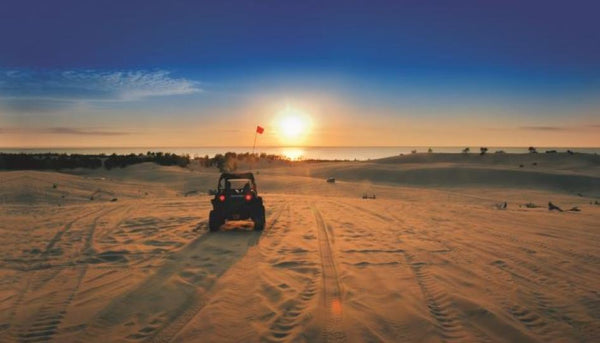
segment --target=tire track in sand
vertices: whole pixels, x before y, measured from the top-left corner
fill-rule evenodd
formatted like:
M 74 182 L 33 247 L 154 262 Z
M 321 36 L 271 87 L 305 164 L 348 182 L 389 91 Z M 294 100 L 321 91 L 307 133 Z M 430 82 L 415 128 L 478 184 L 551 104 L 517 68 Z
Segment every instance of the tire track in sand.
M 578 326 L 578 324 L 570 319 L 567 304 L 562 307 L 554 302 L 554 295 L 543 295 L 546 288 L 545 280 L 552 280 L 560 288 L 564 284 L 558 275 L 554 276 L 547 274 L 535 264 L 522 259 L 502 248 L 498 249 L 489 243 L 485 245 L 474 243 L 462 243 L 462 247 L 466 248 L 470 251 L 477 251 L 483 254 L 490 254 L 498 259 L 491 265 L 508 274 L 513 283 L 518 285 L 529 284 L 528 288 L 519 288 L 526 294 L 530 294 L 542 307 L 539 311 L 517 304 L 511 296 L 487 291 L 501 306 L 503 310 L 514 318 L 528 330 L 545 341 L 562 341 L 567 340 L 563 332 L 565 328 Z M 531 245 L 508 234 L 497 232 L 491 228 L 482 229 L 475 227 L 471 229 L 486 236 L 492 236 L 497 238 L 499 242 L 516 242 L 526 247 Z M 560 314 L 552 317 L 552 313 L 561 307 Z M 561 291 L 566 292 L 573 291 L 565 286 Z M 399 220 L 393 213 L 389 212 L 392 217 Z M 486 274 L 482 276 L 491 282 Z M 483 333 L 475 331 L 479 336 Z M 507 263 L 503 260 L 511 262 Z
M 86 217 L 92 214 L 98 213 L 104 209 L 100 208 L 99 210 L 91 211 L 85 214 L 80 216 L 69 222 L 64 226 L 62 230 L 58 231 L 48 243 L 45 249 L 42 253 L 41 256 L 45 258 L 52 254 L 55 245 L 61 240 L 62 236 L 70 230 L 73 224 L 81 219 Z
M 46 298 L 44 303 L 30 320 L 30 325 L 20 328 L 16 338 L 22 342 L 29 342 L 48 341 L 52 340 L 59 331 L 59 327 L 67 312 L 67 310 L 75 296 L 87 271 L 87 263 L 83 263 L 72 267 L 66 266 L 54 267 L 54 277 L 50 280 L 46 280 L 44 284 L 52 282 L 56 279 L 60 286 L 54 288 L 57 290 L 49 294 Z M 79 217 L 67 224 L 57 240 L 55 236 L 52 240 L 53 245 L 59 242 L 63 234 L 68 231 L 75 222 L 91 214 L 97 214 L 92 221 L 88 232 L 94 232 L 100 218 L 114 211 L 119 208 L 108 209 L 103 208 Z M 88 234 L 84 243 L 84 247 L 92 243 L 86 240 L 93 236 Z
M 268 221 L 268 225 L 264 229 L 262 235 L 255 237 L 255 239 L 251 239 L 248 244 L 250 246 L 254 246 L 260 243 L 260 240 L 263 236 L 270 237 L 273 235 L 272 229 L 279 221 L 279 219 L 286 208 L 290 209 L 288 202 L 280 204 L 273 212 L 266 214 L 266 220 Z
M 42 262 L 37 262 L 36 264 L 27 267 L 31 274 L 26 278 L 24 287 L 20 289 L 9 313 L 8 322 L 11 323 L 18 314 L 18 312 L 28 293 L 39 290 L 47 283 L 53 280 L 59 274 L 63 267 L 51 268 L 47 266 L 49 259 L 48 253 L 59 240 L 65 232 L 69 231 L 72 225 L 76 222 L 92 214 L 99 212 L 101 210 L 93 210 L 81 215 L 68 222 L 52 237 L 41 255 Z M 23 328 L 11 324 L 8 329 L 0 337 L 0 341 L 4 341 L 4 337 L 11 341 L 17 340 L 19 333 Z
M 120 322 L 128 316 L 136 304 L 136 298 L 142 296 L 150 297 L 155 296 L 155 293 L 160 293 L 163 282 L 176 272 L 175 261 L 167 261 L 167 263 L 161 267 L 152 275 L 147 278 L 137 285 L 131 290 L 117 297 L 95 316 L 87 326 L 85 330 L 77 341 L 82 342 L 98 341 L 99 337 L 109 332 L 111 327 L 121 324 Z M 198 312 L 205 306 L 206 302 L 204 298 L 195 298 L 190 306 L 159 331 L 144 336 L 138 335 L 134 338 L 138 340 L 143 339 L 154 342 L 167 342 Z M 210 238 L 211 234 L 204 232 L 175 254 L 177 255 L 188 254 Z
M 470 341 L 488 342 L 490 339 L 485 333 L 469 324 L 465 319 L 465 315 L 456 308 L 450 296 L 442 285 L 436 282 L 435 278 L 427 269 L 427 264 L 423 262 L 415 261 L 416 257 L 408 246 L 405 246 L 403 252 L 404 257 L 414 274 L 417 282 L 426 301 L 429 312 L 436 322 L 436 326 L 440 335 L 444 341 L 455 341 L 459 342 Z M 405 225 L 402 220 L 388 210 L 385 210 L 391 217 L 394 222 L 400 225 Z M 413 237 L 422 240 L 431 240 L 431 237 L 426 233 L 417 233 Z M 450 251 L 452 250 L 448 245 L 440 241 L 434 240 L 444 247 L 445 251 Z
M 286 308 L 275 319 L 269 329 L 268 337 L 263 341 L 270 342 L 290 341 L 289 335 L 302 318 L 302 314 L 308 303 L 318 291 L 318 288 L 314 279 L 309 279 L 302 290 L 298 295 L 298 301 Z
M 205 306 L 208 302 L 212 290 L 212 286 L 207 290 L 207 294 L 199 299 L 191 306 L 174 320 L 161 329 L 153 336 L 146 339 L 147 342 L 162 343 L 171 342 L 176 336 Z M 253 246 L 259 243 L 260 238 L 262 234 L 269 233 L 273 226 L 275 226 L 283 212 L 284 206 L 280 206 L 271 216 L 272 218 L 263 232 L 259 233 L 255 232 L 255 235 L 251 236 L 247 242 L 248 246 Z M 210 234 L 206 233 L 197 240 L 203 241 L 210 238 Z
M 418 260 L 416 251 L 413 247 L 403 244 L 401 251 L 404 258 L 414 275 L 426 303 L 427 308 L 433 320 L 436 328 L 440 337 L 444 341 L 454 341 L 458 342 L 469 341 L 489 341 L 488 337 L 483 333 L 471 326 L 467 325 L 464 321 L 464 315 L 454 305 L 451 298 L 446 291 L 443 286 L 438 283 L 435 278 L 427 269 L 428 264 Z M 342 205 L 362 212 L 386 224 L 395 223 L 401 226 L 406 225 L 389 211 L 385 211 L 389 216 L 383 215 L 377 212 L 351 204 L 343 203 Z M 413 237 L 420 240 L 429 239 L 426 234 L 416 233 Z
M 296 327 L 301 323 L 304 317 L 304 311 L 310 302 L 319 291 L 318 282 L 319 273 L 316 271 L 308 274 L 304 286 L 295 299 L 276 316 L 269 328 L 269 332 L 259 341 L 270 342 L 277 342 L 292 341 L 295 339 L 290 336 Z M 265 257 L 262 248 L 268 251 L 267 256 L 271 256 L 274 254 L 281 254 L 281 252 L 276 252 L 282 243 L 281 240 L 287 236 L 286 233 L 290 230 L 292 214 L 290 204 L 286 202 L 281 211 L 286 213 L 285 222 L 281 227 L 281 230 L 269 231 L 267 237 L 272 239 L 271 243 L 267 246 L 261 247 L 261 256 Z M 264 277 L 261 273 L 261 278 Z
M 314 205 L 310 205 L 317 224 L 317 236 L 321 261 L 323 289 L 322 297 L 325 310 L 324 316 L 325 318 L 325 326 L 322 333 L 323 337 L 326 342 L 345 342 L 347 337 L 343 327 L 343 313 L 341 299 L 342 291 L 340 282 L 338 276 L 334 256 L 331 247 L 329 230 L 326 223 L 318 209 Z
M 475 338 L 465 334 L 467 333 L 460 319 L 459 314 L 453 307 L 451 299 L 448 295 L 435 281 L 429 272 L 424 268 L 427 264 L 420 262 L 415 262 L 413 256 L 405 252 L 404 253 L 405 258 L 416 278 L 417 282 L 426 301 L 429 312 L 434 319 L 440 335 L 444 341 L 456 341 L 460 342 L 467 341 L 473 341 Z M 479 337 L 478 341 L 481 341 L 483 337 Z

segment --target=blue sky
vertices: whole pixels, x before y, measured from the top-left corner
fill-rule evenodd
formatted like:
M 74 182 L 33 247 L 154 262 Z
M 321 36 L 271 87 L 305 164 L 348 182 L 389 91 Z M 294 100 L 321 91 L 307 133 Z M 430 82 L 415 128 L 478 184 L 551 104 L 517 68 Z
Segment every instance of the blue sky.
M 290 143 L 278 139 L 275 118 L 284 107 L 292 105 L 311 116 L 311 131 L 303 145 L 459 145 L 463 144 L 530 145 L 599 145 L 600 110 L 600 30 L 596 18 L 600 5 L 592 1 L 504 1 L 495 3 L 479 1 L 266 1 L 5 1 L 0 19 L 0 146 L 231 145 L 245 145 L 256 122 L 268 127 L 263 142 L 273 145 Z M 360 136 L 351 134 L 354 127 L 366 128 Z

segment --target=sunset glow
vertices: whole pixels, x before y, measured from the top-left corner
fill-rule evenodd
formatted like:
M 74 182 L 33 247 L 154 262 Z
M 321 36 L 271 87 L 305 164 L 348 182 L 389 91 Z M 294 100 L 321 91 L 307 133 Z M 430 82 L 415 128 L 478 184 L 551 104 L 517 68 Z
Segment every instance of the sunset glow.
M 462 5 L 406 3 L 399 1 L 336 3 L 301 2 L 294 6 L 275 6 L 267 2 L 238 2 L 234 5 L 217 2 L 166 2 L 140 10 L 135 3 L 81 9 L 75 0 L 72 7 L 47 4 L 38 8 L 16 1 L 4 13 L 28 13 L 24 20 L 0 20 L 0 34 L 3 44 L 0 60 L 0 147 L 45 147 L 252 146 L 252 138 L 239 133 L 251 131 L 256 123 L 263 123 L 267 130 L 258 141 L 259 146 L 464 146 L 468 145 L 600 147 L 600 57 L 595 10 L 584 10 L 585 6 L 544 5 L 478 2 Z M 135 19 L 113 13 L 136 13 Z M 204 20 L 191 14 L 206 13 Z
M 305 143 L 305 141 L 310 132 L 311 121 L 307 114 L 293 107 L 287 106 L 285 109 L 278 113 L 277 119 L 278 129 L 278 134 L 281 144 L 286 145 L 293 145 Z

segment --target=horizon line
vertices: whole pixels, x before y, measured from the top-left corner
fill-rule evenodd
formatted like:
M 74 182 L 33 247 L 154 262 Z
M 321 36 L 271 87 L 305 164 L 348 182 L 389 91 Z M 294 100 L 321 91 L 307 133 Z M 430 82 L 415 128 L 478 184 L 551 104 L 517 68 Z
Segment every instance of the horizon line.
M 600 149 L 600 145 L 596 146 L 563 146 L 541 145 L 531 145 L 527 146 L 521 145 L 468 145 L 463 145 L 333 145 L 313 146 L 281 145 L 263 146 L 259 148 L 294 148 L 298 149 L 307 148 L 461 148 L 482 147 L 505 148 L 527 148 L 531 146 L 538 148 L 596 148 Z M 167 149 L 176 148 L 180 149 L 191 148 L 245 148 L 252 149 L 252 146 L 237 145 L 221 146 L 214 146 L 209 146 L 34 146 L 28 147 L 20 146 L 18 147 L 0 146 L 0 149 L 153 149 L 162 148 Z

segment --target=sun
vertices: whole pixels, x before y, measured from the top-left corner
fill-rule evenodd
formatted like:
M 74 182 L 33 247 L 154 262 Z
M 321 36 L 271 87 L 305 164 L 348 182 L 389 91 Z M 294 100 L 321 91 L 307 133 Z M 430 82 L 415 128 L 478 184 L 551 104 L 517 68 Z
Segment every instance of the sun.
M 287 138 L 296 138 L 303 132 L 305 128 L 305 124 L 303 120 L 296 116 L 287 116 L 282 119 L 280 125 L 281 131 L 283 135 Z
M 278 113 L 278 135 L 283 144 L 298 144 L 304 141 L 310 130 L 311 121 L 309 116 L 305 113 L 295 108 L 289 106 Z

